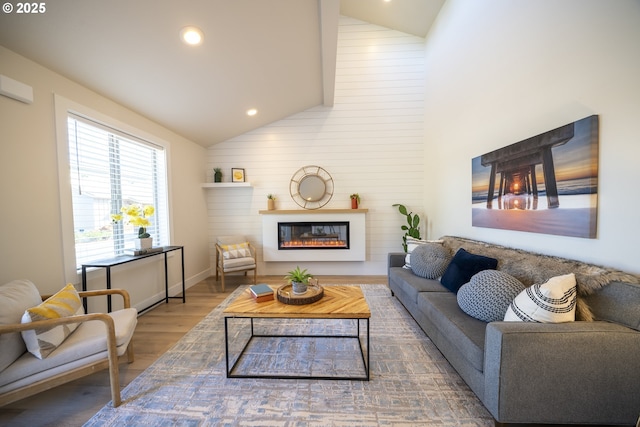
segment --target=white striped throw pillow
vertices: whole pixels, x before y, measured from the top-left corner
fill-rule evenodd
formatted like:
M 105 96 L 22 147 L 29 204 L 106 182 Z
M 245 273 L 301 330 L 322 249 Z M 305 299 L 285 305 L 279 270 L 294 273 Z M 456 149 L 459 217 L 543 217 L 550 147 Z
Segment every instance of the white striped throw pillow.
M 517 321 L 547 323 L 559 323 L 575 321 L 575 314 L 577 295 L 576 283 L 574 273 L 554 277 L 542 284 L 535 284 L 529 287 L 516 296 L 505 314 L 504 321 Z

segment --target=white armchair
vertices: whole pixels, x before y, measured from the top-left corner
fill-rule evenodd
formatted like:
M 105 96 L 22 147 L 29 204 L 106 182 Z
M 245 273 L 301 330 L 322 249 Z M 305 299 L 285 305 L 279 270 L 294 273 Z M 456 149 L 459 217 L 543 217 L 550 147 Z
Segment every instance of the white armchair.
M 137 310 L 130 307 L 130 298 L 126 291 L 117 289 L 76 292 L 80 298 L 110 295 L 120 295 L 124 302 L 124 308 L 110 313 L 73 314 L 65 317 L 51 318 L 24 323 L 23 313 L 49 296 L 38 297 L 37 288 L 28 280 L 15 280 L 0 287 L 0 342 L 2 346 L 2 353 L 0 357 L 0 407 L 40 392 L 90 374 L 104 368 L 109 368 L 112 402 L 117 408 L 121 403 L 118 363 L 121 357 L 132 363 L 134 358 L 131 340 L 137 323 Z M 71 333 L 61 338 L 57 332 L 52 334 L 53 338 L 58 338 L 57 347 L 37 356 L 26 351 L 23 332 L 33 330 L 40 334 L 52 331 L 61 325 L 66 328 L 78 325 Z M 42 346 L 42 340 L 38 339 L 38 343 Z
M 223 292 L 225 289 L 225 274 L 233 272 L 244 272 L 245 277 L 248 271 L 253 271 L 253 284 L 256 284 L 257 273 L 256 254 L 255 248 L 248 242 L 245 236 L 241 235 L 233 235 L 229 236 L 218 236 L 216 244 L 216 282 L 221 276 L 221 287 Z

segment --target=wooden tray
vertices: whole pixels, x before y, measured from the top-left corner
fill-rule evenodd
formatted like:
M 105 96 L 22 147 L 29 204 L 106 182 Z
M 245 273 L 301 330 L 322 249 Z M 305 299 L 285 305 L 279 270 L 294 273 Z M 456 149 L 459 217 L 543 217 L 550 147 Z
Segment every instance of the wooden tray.
M 324 290 L 322 286 L 315 284 L 308 284 L 307 291 L 306 293 L 299 295 L 294 294 L 290 283 L 279 287 L 276 292 L 278 301 L 279 301 L 285 304 L 294 305 L 301 305 L 310 304 L 319 301 L 324 296 Z

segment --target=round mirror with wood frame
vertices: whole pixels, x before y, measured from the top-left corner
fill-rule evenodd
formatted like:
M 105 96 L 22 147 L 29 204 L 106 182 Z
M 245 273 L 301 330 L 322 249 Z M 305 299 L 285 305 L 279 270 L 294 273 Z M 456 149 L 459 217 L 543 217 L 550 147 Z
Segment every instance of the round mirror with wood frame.
M 313 165 L 301 167 L 293 176 L 290 182 L 290 194 L 294 201 L 300 206 L 306 209 L 317 209 L 327 204 L 332 197 L 334 188 L 332 176 L 326 170 L 321 167 Z

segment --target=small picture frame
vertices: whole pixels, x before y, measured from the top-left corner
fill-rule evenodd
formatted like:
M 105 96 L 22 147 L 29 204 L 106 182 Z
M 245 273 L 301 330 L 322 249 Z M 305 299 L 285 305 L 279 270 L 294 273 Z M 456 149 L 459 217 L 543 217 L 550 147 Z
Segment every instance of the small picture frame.
M 245 182 L 245 170 L 242 168 L 232 168 L 231 170 L 232 182 Z

